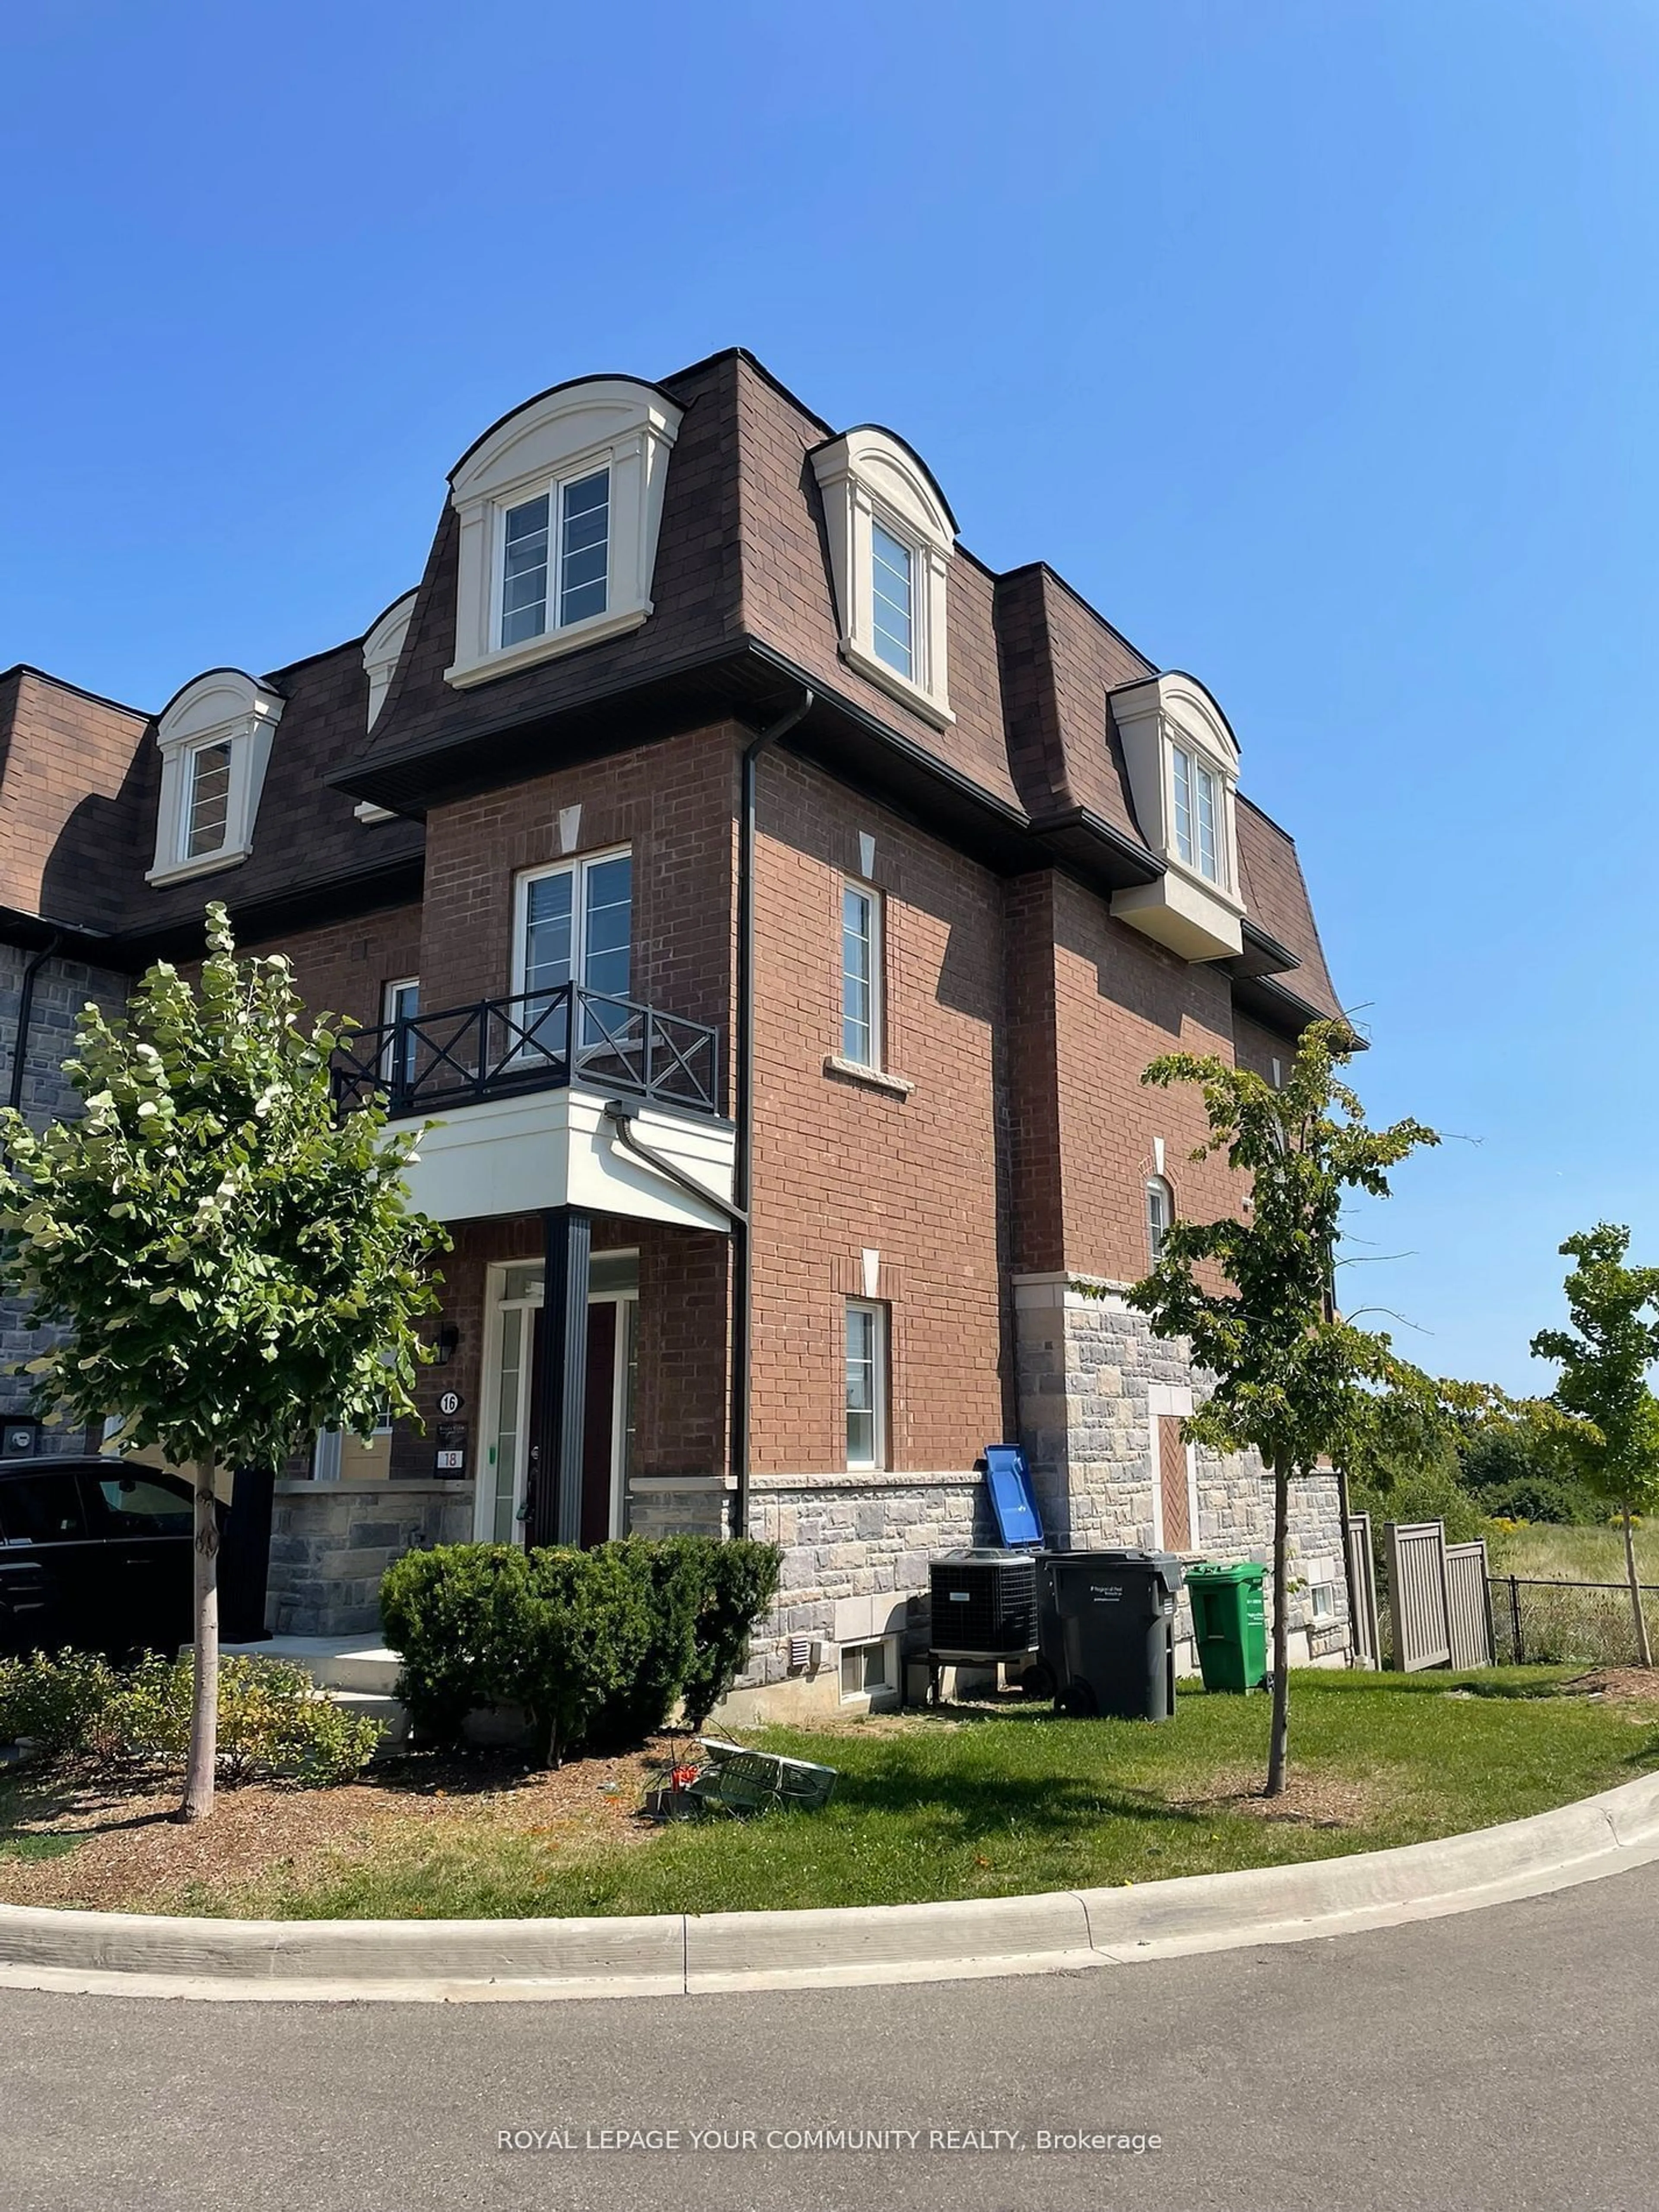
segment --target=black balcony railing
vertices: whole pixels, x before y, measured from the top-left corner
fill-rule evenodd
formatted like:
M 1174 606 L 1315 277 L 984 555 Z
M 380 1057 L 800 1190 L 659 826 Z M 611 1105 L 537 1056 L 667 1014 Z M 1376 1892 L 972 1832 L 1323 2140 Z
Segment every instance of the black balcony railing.
M 356 1032 L 341 1042 L 332 1062 L 337 1097 L 348 1108 L 380 1092 L 393 1118 L 574 1084 L 641 1097 L 696 1114 L 718 1115 L 718 1033 L 714 1028 L 568 983 L 558 988 L 410 1018 Z

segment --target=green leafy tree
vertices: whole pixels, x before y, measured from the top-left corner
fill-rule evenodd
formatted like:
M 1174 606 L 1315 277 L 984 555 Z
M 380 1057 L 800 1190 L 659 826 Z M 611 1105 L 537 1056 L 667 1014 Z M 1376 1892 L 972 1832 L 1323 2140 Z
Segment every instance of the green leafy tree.
M 1531 1340 L 1532 1354 L 1561 1367 L 1553 1401 L 1569 1419 L 1565 1444 L 1583 1484 L 1620 1511 L 1623 1528 L 1626 1571 L 1639 1664 L 1650 1668 L 1653 1658 L 1641 1598 L 1632 1516 L 1659 1508 L 1659 1406 L 1647 1378 L 1659 1355 L 1659 1268 L 1628 1266 L 1629 1228 L 1603 1223 L 1567 1238 L 1559 1249 L 1574 1262 L 1564 1282 L 1572 1329 L 1543 1329 Z
M 438 1224 L 410 1211 L 403 1176 L 416 1137 L 387 1134 L 379 1103 L 339 1113 L 329 1068 L 339 1028 L 329 1017 L 308 1025 L 283 957 L 237 958 L 224 907 L 207 909 L 207 956 L 197 989 L 166 963 L 146 973 L 118 1021 L 87 1006 L 66 1072 L 85 1105 L 81 1118 L 35 1133 L 15 1111 L 0 1119 L 0 1285 L 32 1301 L 35 1318 L 67 1332 L 59 1347 L 30 1364 L 40 1402 L 77 1424 L 122 1419 L 122 1441 L 195 1471 L 195 1688 L 190 1754 L 181 1819 L 201 1820 L 212 1809 L 219 1666 L 215 1467 L 276 1468 L 320 1425 L 372 1436 L 388 1401 L 393 1415 L 411 1415 L 419 1316 L 437 1305 L 428 1262 L 447 1240 Z
M 1194 1364 L 1214 1377 L 1210 1397 L 1185 1423 L 1193 1440 L 1221 1454 L 1255 1449 L 1273 1483 L 1273 1688 L 1267 1795 L 1282 1793 L 1288 1768 L 1287 1530 L 1290 1485 L 1327 1459 L 1344 1465 L 1395 1427 L 1405 1431 L 1435 1417 L 1437 1387 L 1391 1351 L 1389 1339 L 1334 1312 L 1331 1261 L 1346 1192 L 1389 1196 L 1388 1171 L 1418 1147 L 1438 1143 L 1435 1133 L 1413 1120 L 1374 1131 L 1356 1094 L 1339 1078 L 1352 1051 L 1341 1025 L 1318 1022 L 1305 1030 L 1281 1088 L 1216 1057 L 1171 1053 L 1152 1061 L 1142 1080 L 1155 1086 L 1200 1085 L 1209 1131 L 1193 1159 L 1220 1153 L 1249 1182 L 1249 1201 L 1236 1214 L 1206 1223 L 1177 1218 L 1149 1275 L 1127 1293 L 1129 1304 L 1148 1316 L 1156 1336 L 1188 1339 Z

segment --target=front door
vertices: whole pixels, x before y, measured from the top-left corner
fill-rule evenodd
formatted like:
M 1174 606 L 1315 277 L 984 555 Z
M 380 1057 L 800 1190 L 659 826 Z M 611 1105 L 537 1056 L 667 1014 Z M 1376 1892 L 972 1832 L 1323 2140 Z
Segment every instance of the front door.
M 544 1322 L 539 1269 L 526 1281 L 529 1270 L 507 1269 L 507 1294 L 497 1304 L 490 1391 L 487 1403 L 485 1462 L 479 1486 L 476 1531 L 483 1540 L 524 1542 L 528 1518 L 527 1500 L 539 1485 Z M 586 1546 L 605 1541 L 620 1531 L 632 1377 L 634 1295 L 631 1283 L 591 1299 L 588 1309 L 580 1542 Z M 609 1262 L 611 1273 L 632 1274 L 633 1255 L 595 1255 L 596 1262 Z
M 615 1467 L 615 1423 L 617 1368 L 617 1303 L 609 1300 L 591 1303 L 588 1307 L 580 1541 L 586 1547 L 609 1540 L 613 1533 L 612 1497 Z M 534 1313 L 532 1335 L 533 1354 L 530 1401 L 528 1463 L 532 1492 L 538 1490 L 542 1476 L 540 1437 L 544 1397 L 543 1367 L 546 1314 L 538 1307 Z

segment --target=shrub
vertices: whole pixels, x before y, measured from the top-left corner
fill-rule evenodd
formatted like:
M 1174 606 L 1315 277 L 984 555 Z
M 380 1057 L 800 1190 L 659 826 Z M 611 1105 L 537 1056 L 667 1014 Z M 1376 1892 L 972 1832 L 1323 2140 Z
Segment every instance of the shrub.
M 1593 1502 L 1576 1485 L 1537 1475 L 1528 1475 L 1488 1489 L 1481 1493 L 1482 1508 L 1494 1519 L 1567 1526 L 1587 1525 L 1599 1516 Z
M 781 1561 L 774 1547 L 690 1536 L 659 1540 L 631 1538 L 582 1551 L 461 1544 L 407 1554 L 387 1571 L 380 1592 L 386 1640 L 404 1658 L 399 1686 L 419 1741 L 442 1745 L 457 1741 L 468 1712 L 518 1703 L 530 1712 L 537 1754 L 545 1759 L 586 1743 L 634 1741 L 660 1729 L 682 1698 L 692 1726 L 700 1726 L 742 1668 L 753 1625 L 775 1594 Z
M 101 1661 L 67 1653 L 0 1665 L 0 1734 L 31 1735 L 47 1756 L 86 1758 L 102 1775 L 121 1775 L 153 1768 L 182 1769 L 188 1751 L 194 1674 L 190 1655 L 170 1660 L 151 1653 L 127 1674 L 118 1674 Z M 240 1655 L 223 1662 L 220 1677 L 218 1774 L 228 1785 L 264 1778 L 322 1784 L 347 1779 L 368 1765 L 381 1735 L 377 1723 L 348 1712 L 319 1693 L 308 1674 L 289 1662 Z
M 0 1661 L 0 1743 L 31 1740 L 40 1755 L 50 1759 L 81 1747 L 89 1727 L 115 1690 L 118 1677 L 105 1659 L 91 1654 L 65 1650 L 53 1656 L 40 1653 Z
M 694 1540 L 704 1545 L 704 1595 L 696 1622 L 694 1659 L 684 1688 L 687 1722 L 694 1729 L 702 1728 L 714 1707 L 727 1694 L 747 1658 L 752 1629 L 776 1598 L 782 1560 L 775 1547 L 750 1539 L 736 1539 L 723 1542 Z

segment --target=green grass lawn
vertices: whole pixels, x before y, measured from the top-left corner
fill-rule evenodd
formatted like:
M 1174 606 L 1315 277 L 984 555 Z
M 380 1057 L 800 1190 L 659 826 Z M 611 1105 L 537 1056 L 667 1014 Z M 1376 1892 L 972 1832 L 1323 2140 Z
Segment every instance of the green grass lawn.
M 1328 1856 L 1401 1844 L 1528 1814 L 1603 1789 L 1659 1765 L 1659 1705 L 1607 1703 L 1553 1694 L 1562 1674 L 1534 1668 L 1464 1677 L 1300 1672 L 1293 1682 L 1291 1742 L 1296 1783 L 1286 1818 L 1268 1818 L 1248 1799 L 1266 1763 L 1268 1700 L 1183 1693 L 1172 1724 L 1062 1721 L 1039 1706 L 975 1714 L 915 1715 L 830 1730 L 766 1729 L 763 1747 L 831 1762 L 842 1778 L 829 1810 L 672 1827 L 646 1844 L 572 1859 L 532 1834 L 481 1832 L 362 1861 L 299 1887 L 272 1876 L 234 1898 L 200 1898 L 195 1909 L 311 1917 L 592 1915 L 859 1905 L 1000 1895 L 1076 1886 L 1122 1883 Z

